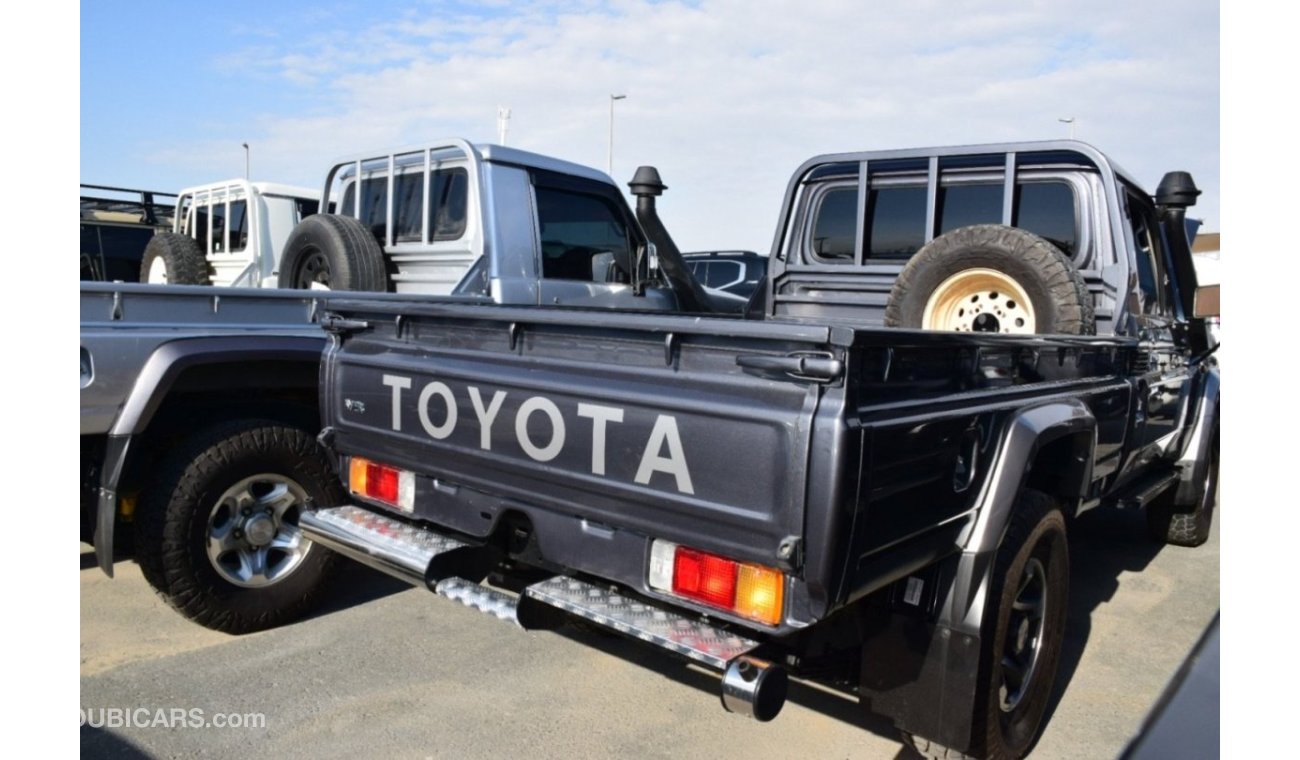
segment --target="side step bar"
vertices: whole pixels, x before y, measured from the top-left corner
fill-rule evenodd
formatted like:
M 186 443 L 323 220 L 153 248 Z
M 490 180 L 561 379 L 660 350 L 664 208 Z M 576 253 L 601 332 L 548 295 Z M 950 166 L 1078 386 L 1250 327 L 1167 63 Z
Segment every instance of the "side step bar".
M 1145 508 L 1166 491 L 1177 484 L 1179 475 L 1177 469 L 1161 473 L 1153 473 L 1128 488 L 1126 493 L 1119 497 L 1116 501 L 1119 508 Z
M 437 557 L 468 546 L 462 541 L 359 507 L 347 505 L 302 513 L 298 524 L 306 537 L 363 564 L 414 585 L 430 588 L 437 594 L 525 628 L 540 628 L 547 616 L 534 610 L 539 606 L 566 612 L 686 657 L 722 672 L 723 705 L 726 709 L 764 721 L 773 719 L 783 706 L 789 681 L 783 668 L 752 655 L 759 642 L 617 593 L 612 590 L 570 577 L 558 576 L 527 586 L 519 597 L 459 577 L 433 578 L 428 571 Z

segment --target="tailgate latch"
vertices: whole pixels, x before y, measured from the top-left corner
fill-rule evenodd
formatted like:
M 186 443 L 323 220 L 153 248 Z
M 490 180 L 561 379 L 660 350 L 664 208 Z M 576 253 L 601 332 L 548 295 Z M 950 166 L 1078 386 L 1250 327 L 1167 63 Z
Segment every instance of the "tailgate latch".
M 843 362 L 837 359 L 829 352 L 808 351 L 791 353 L 784 356 L 744 355 L 736 357 L 736 363 L 743 368 L 769 374 L 782 374 L 795 379 L 824 383 L 833 381 L 843 375 Z
M 359 331 L 367 329 L 371 326 L 369 322 L 362 320 L 348 319 L 332 313 L 327 313 L 320 320 L 320 324 L 323 329 L 332 333 L 341 334 Z

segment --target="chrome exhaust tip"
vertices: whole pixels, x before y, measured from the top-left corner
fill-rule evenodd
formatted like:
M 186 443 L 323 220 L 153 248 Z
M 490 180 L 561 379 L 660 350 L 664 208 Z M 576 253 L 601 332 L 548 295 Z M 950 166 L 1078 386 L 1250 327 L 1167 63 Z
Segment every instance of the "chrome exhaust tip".
M 761 722 L 770 721 L 778 715 L 786 700 L 788 689 L 788 676 L 782 667 L 758 658 L 742 655 L 728 662 L 721 681 L 723 707 L 729 712 L 745 715 Z

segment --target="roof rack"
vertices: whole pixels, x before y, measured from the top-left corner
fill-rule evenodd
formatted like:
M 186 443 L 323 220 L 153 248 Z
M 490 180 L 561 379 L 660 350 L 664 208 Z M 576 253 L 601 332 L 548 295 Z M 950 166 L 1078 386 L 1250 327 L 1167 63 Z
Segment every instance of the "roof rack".
M 173 193 L 85 184 L 80 184 L 80 215 L 82 220 L 143 225 L 171 228 L 177 196 Z

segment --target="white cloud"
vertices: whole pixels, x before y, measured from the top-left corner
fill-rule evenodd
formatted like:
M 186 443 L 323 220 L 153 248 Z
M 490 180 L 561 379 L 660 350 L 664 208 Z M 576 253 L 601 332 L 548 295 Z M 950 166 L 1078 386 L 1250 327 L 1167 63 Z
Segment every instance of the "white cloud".
M 1059 117 L 1075 117 L 1078 137 L 1094 143 L 1152 188 L 1167 169 L 1189 169 L 1206 192 L 1196 212 L 1218 230 L 1219 136 L 1218 5 L 1210 2 L 1030 2 L 1008 9 L 1003 2 L 803 3 L 715 0 L 690 3 L 623 0 L 611 3 L 512 3 L 472 13 L 440 4 L 360 29 L 319 27 L 294 45 L 281 38 L 259 39 L 257 48 L 222 57 L 221 68 L 248 76 L 273 76 L 319 97 L 314 114 L 278 112 L 271 102 L 251 133 L 241 124 L 236 137 L 254 142 L 257 176 L 315 186 L 332 156 L 451 135 L 494 141 L 497 105 L 511 106 L 510 144 L 604 168 L 610 92 L 628 94 L 616 107 L 616 179 L 625 183 L 638 163 L 655 164 L 670 187 L 660 209 L 682 248 L 743 247 L 767 251 L 786 181 L 797 164 L 817 153 L 1057 137 L 1067 134 Z M 179 140 L 158 157 L 169 162 L 204 154 L 204 147 Z

